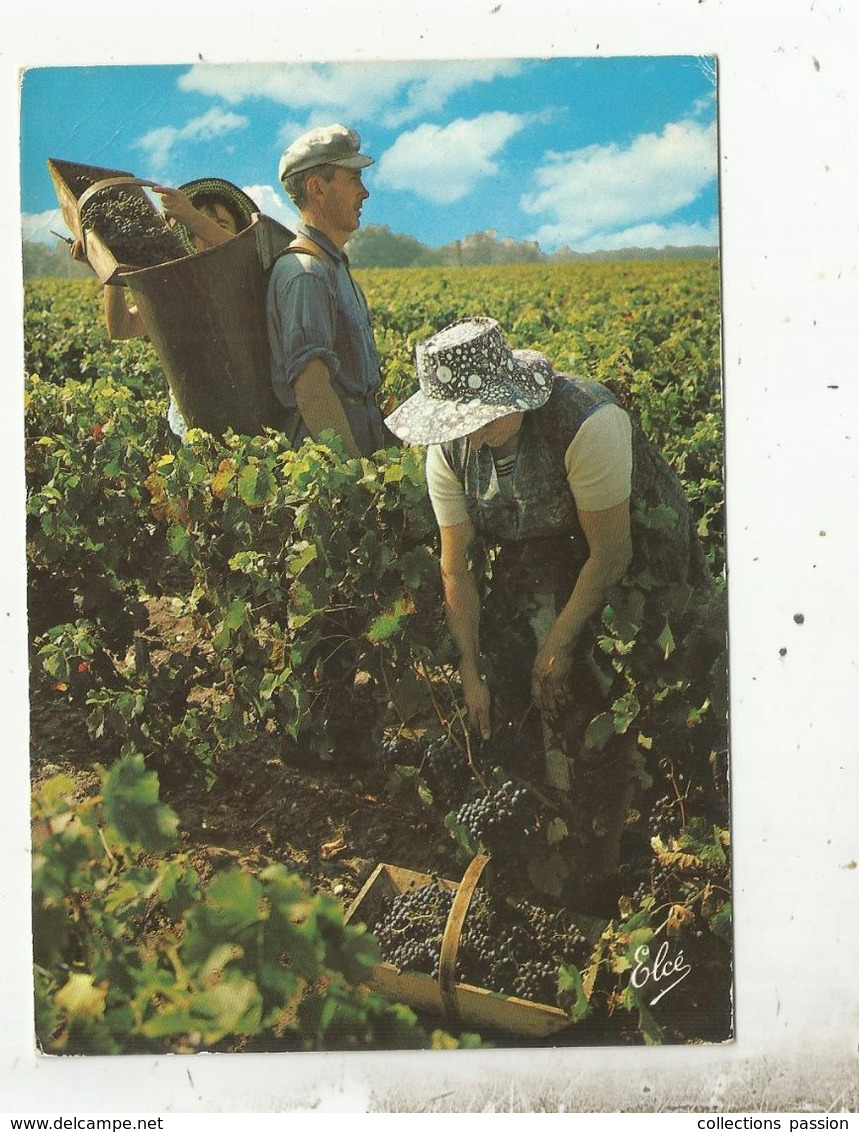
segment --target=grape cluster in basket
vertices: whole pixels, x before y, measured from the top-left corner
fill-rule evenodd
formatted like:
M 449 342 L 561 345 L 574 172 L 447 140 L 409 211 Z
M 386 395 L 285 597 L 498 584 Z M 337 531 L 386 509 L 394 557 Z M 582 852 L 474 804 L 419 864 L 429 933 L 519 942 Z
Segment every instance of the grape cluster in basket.
M 560 965 L 581 966 L 587 961 L 589 948 L 585 936 L 564 910 L 551 911 L 526 901 L 495 907 L 487 894 L 481 891 L 473 898 L 460 943 L 459 967 L 464 980 L 503 994 L 552 1005 L 556 1002 L 558 972 Z
M 167 227 L 161 217 L 141 194 L 113 186 L 93 196 L 84 206 L 81 213 L 81 226 L 95 231 L 119 263 L 140 267 L 152 266 L 182 257 L 186 252 L 178 236 Z
M 443 935 L 456 890 L 433 883 L 397 895 L 388 902 L 374 929 L 384 958 L 399 969 L 421 972 L 437 977 Z
M 525 901 L 515 904 L 496 902 L 482 889 L 472 897 L 459 941 L 455 980 L 503 994 L 553 1006 L 557 1000 L 558 969 L 562 965 L 583 966 L 588 960 L 589 946 L 585 936 L 564 910 L 551 911 Z M 455 891 L 432 882 L 424 887 L 398 895 L 385 904 L 373 929 L 380 944 L 383 958 L 402 971 L 415 971 L 438 977 L 441 944 Z

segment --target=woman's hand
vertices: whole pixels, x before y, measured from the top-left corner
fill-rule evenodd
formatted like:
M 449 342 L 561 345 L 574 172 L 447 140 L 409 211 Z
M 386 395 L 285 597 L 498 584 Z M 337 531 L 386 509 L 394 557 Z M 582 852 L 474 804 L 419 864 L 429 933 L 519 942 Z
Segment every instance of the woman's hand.
M 532 671 L 532 696 L 537 707 L 544 712 L 555 714 L 572 704 L 573 696 L 570 681 L 572 666 L 571 655 L 569 649 L 555 646 L 548 640 L 536 657 Z
M 180 223 L 186 227 L 195 238 L 194 242 L 198 250 L 216 246 L 232 238 L 236 231 L 235 226 L 223 225 L 209 214 L 194 206 L 184 191 L 166 186 L 155 185 L 152 190 L 159 195 L 167 220 Z
M 153 186 L 153 191 L 159 195 L 164 212 L 167 217 L 189 226 L 189 222 L 193 222 L 197 214 L 196 210 L 188 197 L 182 190 L 166 186 Z
M 476 672 L 461 672 L 461 681 L 471 729 L 475 731 L 485 740 L 489 739 L 491 735 L 490 710 L 491 704 L 491 696 L 485 680 Z

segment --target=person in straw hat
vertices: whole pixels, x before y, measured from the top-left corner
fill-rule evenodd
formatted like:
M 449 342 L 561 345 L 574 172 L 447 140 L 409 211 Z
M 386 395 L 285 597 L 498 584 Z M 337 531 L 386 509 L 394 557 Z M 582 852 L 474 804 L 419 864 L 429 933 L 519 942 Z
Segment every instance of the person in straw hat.
M 153 188 L 160 198 L 165 216 L 173 227 L 187 253 L 192 254 L 219 245 L 246 228 L 259 209 L 250 197 L 229 181 L 212 177 L 194 180 L 176 188 L 158 185 Z M 126 303 L 126 287 L 104 285 L 104 312 L 107 331 L 112 340 L 144 336 L 147 332 L 142 317 L 136 307 L 128 307 Z
M 374 160 L 360 151 L 361 139 L 357 132 L 337 123 L 309 131 L 294 141 L 281 155 L 278 173 L 282 185 L 301 215 L 294 244 L 273 266 L 267 297 L 272 386 L 287 415 L 285 431 L 296 447 L 309 435 L 315 439 L 329 427 L 341 437 L 347 456 L 369 455 L 394 440 L 384 428 L 375 396 L 382 380 L 367 301 L 351 273 L 344 248 L 351 234 L 359 227 L 362 207 L 369 195 L 361 174 Z
M 631 768 L 627 759 L 584 765 L 570 736 L 570 709 L 578 705 L 578 723 L 606 709 L 584 659 L 608 590 L 633 566 L 647 565 L 656 585 L 687 581 L 694 586 L 712 586 L 680 481 L 606 387 L 594 381 L 557 373 L 542 353 L 510 349 L 496 320 L 479 316 L 452 323 L 415 348 L 419 390 L 385 419 L 389 429 L 407 443 L 427 446 L 427 482 L 440 533 L 441 574 L 449 626 L 458 651 L 461 685 L 471 725 L 486 740 L 492 732 L 493 696 L 481 670 L 481 646 L 490 654 L 497 701 L 509 712 L 526 713 L 532 699 L 543 715 L 547 784 L 566 791 L 575 780 L 576 797 L 601 833 L 601 842 L 590 846 L 595 874 L 616 867 L 621 829 L 631 794 Z M 479 593 L 483 573 L 472 568 L 478 544 L 496 547 L 487 609 Z M 647 526 L 640 506 L 662 508 L 664 523 Z
M 252 198 L 231 182 L 220 178 L 207 177 L 193 180 L 177 188 L 160 185 L 153 186 L 153 191 L 159 195 L 165 216 L 188 254 L 193 254 L 221 244 L 245 229 L 259 210 Z M 104 284 L 103 307 L 106 328 L 111 341 L 147 336 L 148 332 L 142 315 L 136 305 L 128 305 L 126 287 Z M 168 423 L 174 434 L 182 438 L 187 430 L 187 425 L 170 392 L 168 407 Z M 77 240 L 69 250 L 75 259 L 85 259 L 82 243 Z

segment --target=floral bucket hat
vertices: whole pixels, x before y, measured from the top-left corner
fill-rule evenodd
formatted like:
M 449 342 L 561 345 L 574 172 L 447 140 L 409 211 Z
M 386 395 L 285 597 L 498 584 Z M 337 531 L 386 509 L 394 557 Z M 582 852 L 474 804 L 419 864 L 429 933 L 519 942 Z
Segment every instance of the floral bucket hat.
M 546 403 L 554 384 L 554 372 L 548 360 L 537 351 L 509 349 L 496 320 L 484 317 L 458 320 L 416 346 L 416 363 L 420 389 L 386 418 L 386 423 L 393 433 L 408 443 L 423 445 L 441 443 L 463 437 L 505 415 L 537 408 Z
M 214 200 L 222 204 L 229 210 L 237 224 L 237 231 L 244 230 L 260 210 L 257 204 L 235 184 L 220 178 L 209 177 L 196 179 L 179 186 L 196 208 L 200 200 Z M 175 231 L 187 252 L 192 254 L 198 250 L 195 244 L 193 235 L 185 225 L 177 222 L 174 226 Z

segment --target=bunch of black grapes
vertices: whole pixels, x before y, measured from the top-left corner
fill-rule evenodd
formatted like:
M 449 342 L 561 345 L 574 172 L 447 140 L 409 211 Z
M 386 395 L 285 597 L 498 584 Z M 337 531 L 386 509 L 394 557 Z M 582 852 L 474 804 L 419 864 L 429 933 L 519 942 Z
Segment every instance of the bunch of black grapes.
M 465 746 L 459 746 L 449 737 L 421 741 L 422 759 L 421 772 L 434 792 L 452 802 L 463 794 L 474 779 Z M 488 773 L 497 766 L 508 770 L 521 762 L 518 739 L 512 726 L 498 727 L 489 740 L 472 739 L 471 750 L 472 763 L 479 772 Z
M 648 819 L 648 830 L 651 837 L 660 836 L 663 841 L 680 833 L 682 824 L 682 816 L 678 799 L 666 793 L 653 802 Z
M 483 889 L 472 897 L 459 943 L 455 980 L 488 989 L 500 994 L 551 1005 L 557 1002 L 558 969 L 562 964 L 582 967 L 587 961 L 590 947 L 583 933 L 563 910 L 550 911 L 525 901 L 515 904 L 495 900 Z M 434 883 L 400 895 L 387 902 L 374 928 L 384 959 L 403 971 L 418 971 L 437 978 L 441 944 L 454 893 Z
M 438 976 L 441 945 L 447 921 L 456 891 L 433 882 L 420 888 L 409 890 L 394 897 L 385 905 L 373 930 L 379 942 L 383 958 L 399 969 L 425 973 L 434 977 Z
M 381 771 L 390 772 L 397 765 L 416 766 L 438 802 L 451 804 L 462 796 L 471 779 L 466 753 L 447 737 L 411 739 L 403 737 L 389 737 L 382 740 L 377 751 L 377 762 Z
M 392 771 L 396 765 L 410 765 L 417 766 L 420 761 L 420 751 L 418 743 L 405 737 L 384 737 L 376 750 L 376 760 L 380 770 L 386 773 Z
M 645 876 L 642 867 L 645 863 L 640 861 L 635 871 L 636 886 L 630 893 L 634 901 L 638 904 L 645 896 L 653 895 L 659 904 L 678 898 L 680 891 L 679 885 L 681 880 L 676 866 L 661 860 L 650 848 L 649 853 L 649 865 Z M 648 820 L 649 837 L 659 837 L 664 845 L 669 845 L 670 838 L 675 836 L 682 830 L 682 819 L 677 801 L 666 795 L 655 803 Z
M 472 842 L 494 857 L 511 850 L 517 851 L 521 848 L 522 838 L 528 838 L 536 829 L 535 808 L 532 804 L 528 790 L 508 779 L 496 790 L 463 803 L 457 811 L 455 817 L 456 824 L 464 826 Z
M 651 840 L 658 837 L 666 847 L 671 848 L 671 841 L 683 832 L 683 814 L 678 798 L 671 790 L 661 796 L 648 801 L 643 808 L 643 820 L 631 835 L 630 862 L 622 868 L 625 886 L 624 891 L 637 905 L 645 896 L 654 895 L 660 902 L 668 897 L 670 885 L 676 870 L 661 864 L 654 855 Z
M 462 796 L 471 781 L 471 773 L 466 752 L 458 747 L 451 739 L 441 737 L 422 743 L 421 773 L 437 799 L 451 804 Z
M 112 187 L 97 194 L 84 205 L 81 214 L 81 226 L 93 230 L 106 245 L 119 263 L 137 267 L 152 266 L 182 257 L 187 253 L 177 235 L 167 227 L 162 217 L 154 210 L 145 196 L 119 187 Z

